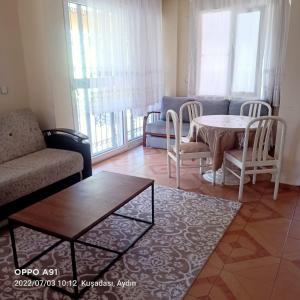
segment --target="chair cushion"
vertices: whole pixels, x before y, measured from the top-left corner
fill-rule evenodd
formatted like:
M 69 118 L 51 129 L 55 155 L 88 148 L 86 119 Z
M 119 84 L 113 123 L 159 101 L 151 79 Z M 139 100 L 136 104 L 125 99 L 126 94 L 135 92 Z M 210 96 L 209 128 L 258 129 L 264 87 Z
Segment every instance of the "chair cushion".
M 235 150 L 226 151 L 227 154 L 229 154 L 235 158 L 241 161 L 242 161 L 243 151 L 243 149 L 239 150 L 237 149 L 233 149 Z M 248 148 L 247 150 L 246 161 L 252 161 L 252 156 L 253 148 Z M 271 160 L 275 159 L 274 158 L 268 155 L 268 159 Z
M 164 136 L 166 133 L 166 121 L 160 120 L 155 121 L 157 122 L 147 124 L 146 127 L 146 132 L 149 133 L 163 134 Z M 183 136 L 187 136 L 189 132 L 190 124 L 188 123 L 183 123 L 182 130 L 182 134 Z M 170 131 L 171 131 L 171 135 L 174 135 L 174 129 L 171 122 Z
M 240 111 L 241 105 L 245 102 L 249 100 L 243 100 L 233 99 L 230 101 L 229 110 L 228 114 L 231 115 L 240 115 Z M 263 106 L 261 110 L 261 116 L 265 116 L 268 115 L 268 111 L 267 107 Z M 249 111 L 249 106 L 244 109 L 245 115 L 247 115 Z M 265 101 L 265 102 L 269 103 L 266 101 Z M 259 100 L 262 101 L 264 100 Z
M 179 148 L 181 153 L 190 153 L 205 152 L 209 152 L 209 147 L 205 143 L 199 142 L 187 142 L 189 143 L 184 143 L 180 144 Z M 174 145 L 173 147 L 173 151 L 176 152 L 176 149 Z
M 14 111 L 9 113 L 1 114 L 0 119 L 0 163 L 6 162 L 30 153 L 44 149 L 46 146 L 43 135 L 40 129 L 37 121 L 35 117 L 31 111 L 27 109 Z
M 57 149 L 47 148 L 7 162 L 0 165 L 0 205 L 7 203 L 29 194 L 83 170 L 83 158 L 81 154 L 76 152 Z

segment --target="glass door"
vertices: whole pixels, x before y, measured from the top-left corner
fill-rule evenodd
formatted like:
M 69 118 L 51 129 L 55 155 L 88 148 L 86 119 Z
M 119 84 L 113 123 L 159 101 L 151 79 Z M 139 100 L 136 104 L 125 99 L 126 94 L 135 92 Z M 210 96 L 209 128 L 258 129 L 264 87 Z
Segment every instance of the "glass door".
M 88 135 L 91 143 L 92 155 L 95 156 L 124 147 L 128 147 L 128 144 L 142 136 L 143 116 L 134 116 L 130 110 L 117 112 L 95 113 L 93 107 L 93 100 L 97 95 L 98 90 L 92 87 L 92 80 L 97 79 L 97 72 L 100 70 L 95 70 L 91 52 L 95 53 L 96 49 L 91 49 L 89 42 L 89 35 L 90 33 L 87 15 L 87 6 L 78 2 L 66 1 L 65 9 L 66 17 L 67 38 L 70 62 L 71 74 L 71 83 L 74 117 L 77 128 L 79 131 Z M 105 72 L 105 70 L 100 71 Z

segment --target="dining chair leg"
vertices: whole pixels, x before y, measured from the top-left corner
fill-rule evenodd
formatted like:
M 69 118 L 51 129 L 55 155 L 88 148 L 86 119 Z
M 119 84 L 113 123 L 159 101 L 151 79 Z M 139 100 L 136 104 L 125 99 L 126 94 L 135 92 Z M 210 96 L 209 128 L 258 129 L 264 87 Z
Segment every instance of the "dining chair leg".
M 171 178 L 171 160 L 170 162 L 171 159 L 169 155 L 167 157 L 167 163 L 168 173 L 168 177 Z
M 213 171 L 213 177 L 212 184 L 215 185 L 216 179 L 216 171 Z
M 242 168 L 241 173 L 239 188 L 238 201 L 241 201 L 243 197 L 244 180 L 245 174 L 245 169 L 243 169 Z
M 254 167 L 254 172 L 252 180 L 252 184 L 255 184 L 256 182 L 256 173 L 255 173 L 257 169 L 257 167 Z
M 203 164 L 204 160 L 203 158 L 200 158 L 200 173 L 202 176 L 203 172 L 203 166 L 204 162 Z
M 278 169 L 275 177 L 275 185 L 274 189 L 273 200 L 276 200 L 278 195 L 279 186 L 280 182 L 280 169 Z
M 177 158 L 176 163 L 176 180 L 177 188 L 180 188 L 180 160 L 181 159 Z
M 222 184 L 224 185 L 225 184 L 225 180 L 226 166 L 226 160 L 224 157 L 222 167 Z

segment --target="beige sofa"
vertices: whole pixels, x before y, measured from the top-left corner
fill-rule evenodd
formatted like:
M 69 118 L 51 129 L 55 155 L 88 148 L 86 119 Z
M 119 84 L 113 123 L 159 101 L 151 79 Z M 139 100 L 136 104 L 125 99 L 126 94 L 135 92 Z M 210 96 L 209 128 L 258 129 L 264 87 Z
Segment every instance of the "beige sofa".
M 8 204 L 25 196 L 31 195 L 35 192 L 52 185 L 75 174 L 81 174 L 84 168 L 84 158 L 81 152 L 47 147 L 47 137 L 52 138 L 51 134 L 52 130 L 43 134 L 35 117 L 31 111 L 24 109 L 0 115 L 0 210 Z M 57 148 L 64 148 L 60 142 Z

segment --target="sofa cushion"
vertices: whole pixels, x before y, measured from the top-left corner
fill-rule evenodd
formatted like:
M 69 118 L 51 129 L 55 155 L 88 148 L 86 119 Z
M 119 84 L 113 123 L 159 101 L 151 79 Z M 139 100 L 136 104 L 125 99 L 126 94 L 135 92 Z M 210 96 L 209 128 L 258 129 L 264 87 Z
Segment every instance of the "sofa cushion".
M 161 134 L 165 135 L 166 133 L 166 121 L 160 120 L 155 121 L 157 122 L 147 124 L 146 127 L 146 132 L 148 133 Z M 188 123 L 183 123 L 182 130 L 182 134 L 183 136 L 187 136 L 189 132 L 190 124 Z M 172 123 L 170 127 L 171 135 L 174 135 L 174 129 L 172 125 Z
M 43 135 L 39 127 L 38 123 L 33 114 L 30 110 L 24 109 L 2 114 L 0 116 L 0 163 L 6 162 L 33 152 L 41 150 L 46 147 Z
M 83 158 L 80 153 L 64 150 L 47 148 L 4 163 L 0 165 L 0 205 L 7 203 L 29 194 L 83 170 Z
M 231 115 L 240 115 L 240 111 L 241 105 L 245 102 L 249 100 L 243 100 L 233 99 L 230 101 L 229 110 L 228 114 Z M 265 116 L 268 115 L 268 111 L 267 107 L 263 106 L 261 110 L 261 116 Z M 247 115 L 249 111 L 249 107 L 250 106 L 246 107 L 244 111 L 245 111 L 245 115 Z
M 171 109 L 175 111 L 178 115 L 179 117 L 179 111 L 181 106 L 185 103 L 194 99 L 186 97 L 174 97 L 164 96 L 162 99 L 161 106 L 161 110 L 160 119 L 164 121 L 166 121 L 166 115 L 167 111 Z M 188 116 L 188 112 L 184 112 L 183 114 L 183 118 L 184 122 L 188 122 L 189 120 Z
M 216 99 L 207 99 L 197 98 L 196 100 L 200 101 L 202 103 L 203 107 L 203 115 L 227 115 L 228 113 L 230 101 L 226 99 L 220 99 L 222 100 Z
M 189 101 L 200 101 L 203 106 L 203 115 L 227 115 L 228 113 L 230 101 L 226 99 L 206 99 L 202 97 L 193 98 L 189 97 L 168 97 L 166 96 L 162 98 L 161 111 L 160 119 L 166 121 L 166 112 L 170 109 L 175 110 L 179 116 L 179 111 L 181 106 L 185 103 Z M 187 109 L 183 111 L 183 122 L 189 122 L 188 110 Z

